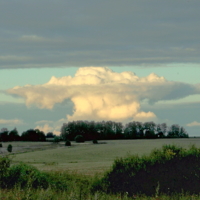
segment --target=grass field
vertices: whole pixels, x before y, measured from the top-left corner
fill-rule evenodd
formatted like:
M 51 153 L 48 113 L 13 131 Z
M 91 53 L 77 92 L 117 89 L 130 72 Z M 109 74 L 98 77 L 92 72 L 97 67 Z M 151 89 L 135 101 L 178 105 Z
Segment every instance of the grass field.
M 27 178 L 28 183 L 25 188 L 21 188 L 19 184 L 10 189 L 6 189 L 0 188 L 0 199 L 11 200 L 20 199 L 18 200 L 39 199 L 44 200 L 48 199 L 57 200 L 67 199 L 72 200 L 78 199 L 90 200 L 94 199 L 97 200 L 114 200 L 112 199 L 127 200 L 135 199 L 142 200 L 189 200 L 199 200 L 200 198 L 199 194 L 176 193 L 171 195 L 169 194 L 161 194 L 156 190 L 152 197 L 137 193 L 132 196 L 128 196 L 129 193 L 121 194 L 108 193 L 99 191 L 93 193 L 91 187 L 94 183 L 98 183 L 101 179 L 104 172 L 111 167 L 115 158 L 135 154 L 141 155 L 148 154 L 152 149 L 159 148 L 166 144 L 178 145 L 187 148 L 193 145 L 200 148 L 200 138 L 189 138 L 185 139 L 165 139 L 143 140 L 121 140 L 99 141 L 100 144 L 93 144 L 92 142 L 78 143 L 72 142 L 72 147 L 65 147 L 64 142 L 58 144 L 54 144 L 51 142 L 11 142 L 3 143 L 3 148 L 0 148 L 1 155 L 9 154 L 6 149 L 9 144 L 12 144 L 13 148 L 13 152 L 10 154 L 12 159 L 11 163 L 16 164 L 22 162 L 33 165 L 42 170 L 48 171 L 52 170 L 51 172 L 38 172 L 33 176 L 33 180 L 31 178 Z M 30 184 L 40 173 L 42 178 L 45 174 L 49 174 L 52 177 L 54 177 L 56 181 L 61 181 L 62 184 L 68 184 L 64 190 L 56 190 L 50 186 L 49 188 L 45 189 L 41 188 L 35 189 L 31 188 Z M 60 189 L 60 182 L 53 182 L 53 186 L 57 185 Z M 97 176 L 93 176 L 96 172 L 100 172 Z M 22 173 L 25 168 L 20 167 Z M 12 173 L 12 168 L 16 166 L 9 167 Z M 49 178 L 49 183 L 52 183 Z M 29 165 L 26 167 L 30 168 Z
M 72 147 L 65 147 L 63 142 L 57 145 L 47 142 L 18 142 L 4 143 L 3 146 L 7 146 L 8 144 L 12 144 L 14 153 L 13 159 L 13 163 L 24 162 L 35 166 L 41 170 L 53 170 L 58 171 L 62 170 L 75 171 L 87 175 L 92 175 L 96 173 L 101 173 L 105 171 L 111 167 L 113 162 L 115 158 L 119 157 L 123 157 L 129 154 L 139 154 L 137 155 L 148 154 L 153 148 L 159 148 L 165 144 L 175 144 L 186 148 L 194 144 L 198 147 L 200 147 L 200 138 L 189 138 L 185 139 L 166 139 L 144 140 L 117 140 L 99 141 L 103 144 L 93 144 L 92 142 L 78 143 L 72 142 Z

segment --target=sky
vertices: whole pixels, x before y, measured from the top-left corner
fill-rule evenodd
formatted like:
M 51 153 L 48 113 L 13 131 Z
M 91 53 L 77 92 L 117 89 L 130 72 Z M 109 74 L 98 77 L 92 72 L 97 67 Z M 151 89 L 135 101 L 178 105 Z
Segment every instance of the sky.
M 199 0 L 170 0 L 166 1 L 156 0 L 111 0 L 107 1 L 81 0 L 66 1 L 38 0 L 33 1 L 15 0 L 4 1 L 0 0 L 0 128 L 7 128 L 11 130 L 16 127 L 20 134 L 25 130 L 38 128 L 46 133 L 50 132 L 59 135 L 62 124 L 74 120 L 100 121 L 105 120 L 119 121 L 125 123 L 132 121 L 153 121 L 157 123 L 178 124 L 186 129 L 190 136 L 200 136 L 200 118 L 199 114 L 200 106 L 200 23 Z

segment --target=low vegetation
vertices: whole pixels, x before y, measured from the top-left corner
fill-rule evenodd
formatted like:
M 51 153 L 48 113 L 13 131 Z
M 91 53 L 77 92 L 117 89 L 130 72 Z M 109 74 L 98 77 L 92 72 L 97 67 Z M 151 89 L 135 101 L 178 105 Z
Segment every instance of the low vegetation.
M 163 199 L 167 200 L 171 199 L 178 200 L 193 200 L 200 199 L 199 193 L 200 191 L 199 183 L 200 179 L 200 149 L 194 146 L 189 148 L 185 148 L 173 145 L 164 145 L 162 148 L 153 150 L 149 155 L 137 156 L 139 155 L 129 155 L 125 157 L 116 159 L 110 170 L 103 175 L 86 176 L 74 172 L 60 171 L 62 172 L 51 171 L 49 172 L 41 171 L 32 166 L 22 163 L 11 165 L 11 157 L 0 157 L 0 199 L 21 199 L 46 199 L 58 199 L 60 200 L 65 199 L 102 200 L 111 200 L 115 199 L 128 200 L 133 199 L 154 200 Z
M 10 143 L 7 148 L 7 151 L 11 153 L 12 151 L 12 145 Z
M 95 138 L 93 141 L 93 144 L 98 144 L 98 142 Z
M 66 146 L 71 146 L 71 142 L 68 140 L 66 140 L 65 145 Z
M 154 195 L 155 193 L 168 194 L 180 193 L 183 192 L 193 194 L 199 194 L 200 190 L 199 181 L 200 183 L 200 149 L 193 146 L 191 148 L 187 149 L 173 145 L 165 145 L 160 149 L 156 149 L 152 151 L 150 155 L 139 156 L 135 155 L 124 158 L 119 158 L 115 160 L 111 170 L 105 174 L 101 181 L 94 185 L 94 190 L 99 191 L 97 190 L 103 191 L 107 193 L 117 193 L 133 195 L 138 193 L 143 194 L 150 196 Z
M 78 143 L 82 143 L 86 141 L 85 140 L 83 136 L 81 135 L 77 135 L 74 140 Z

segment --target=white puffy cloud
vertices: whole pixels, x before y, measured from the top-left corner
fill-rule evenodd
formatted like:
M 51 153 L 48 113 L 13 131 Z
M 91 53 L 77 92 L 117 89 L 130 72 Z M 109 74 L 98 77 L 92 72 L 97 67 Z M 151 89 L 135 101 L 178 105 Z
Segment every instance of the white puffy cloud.
M 150 112 L 140 112 L 136 114 L 134 120 L 137 121 L 145 122 L 146 121 L 156 121 L 157 119 L 156 115 L 152 112 L 148 111 Z
M 186 125 L 189 127 L 200 126 L 200 122 L 195 121 L 193 122 L 192 122 Z
M 152 112 L 145 112 L 141 110 L 140 103 L 143 100 L 147 100 L 152 103 L 162 100 L 169 100 L 180 99 L 193 94 L 200 94 L 198 85 L 193 85 L 177 82 L 167 81 L 164 77 L 160 77 L 153 73 L 152 73 L 146 77 L 139 77 L 132 72 L 127 72 L 117 73 L 106 67 L 83 67 L 78 69 L 74 77 L 66 76 L 58 78 L 53 76 L 48 82 L 42 85 L 26 85 L 22 87 L 18 86 L 8 90 L 7 93 L 16 96 L 16 95 L 24 98 L 27 106 L 35 105 L 40 108 L 47 109 L 52 109 L 56 104 L 65 102 L 68 99 L 72 101 L 74 105 L 73 115 L 67 115 L 68 120 L 107 120 L 124 121 L 133 120 L 148 121 L 156 118 L 156 115 Z
M 49 124 L 44 124 L 43 126 L 39 126 L 39 125 L 34 128 L 35 129 L 40 129 L 38 130 L 45 132 L 43 133 L 47 133 L 51 131 L 52 131 L 53 127 L 49 126 Z
M 39 130 L 44 132 L 45 134 L 49 132 L 53 132 L 54 135 L 60 135 L 60 128 L 65 121 L 66 123 L 66 119 L 61 119 L 59 120 L 54 122 L 52 121 L 44 120 L 35 122 L 36 126 L 37 125 L 34 129 L 39 129 Z
M 9 119 L 11 120 L 5 119 L 0 119 L 0 124 L 12 125 L 16 125 L 23 124 L 23 121 L 18 119 Z

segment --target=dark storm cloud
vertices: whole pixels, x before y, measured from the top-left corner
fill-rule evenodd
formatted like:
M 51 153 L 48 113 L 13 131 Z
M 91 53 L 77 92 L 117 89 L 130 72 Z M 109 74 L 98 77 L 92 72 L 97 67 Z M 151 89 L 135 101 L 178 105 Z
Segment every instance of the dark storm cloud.
M 18 68 L 41 67 L 75 66 L 122 65 L 176 63 L 199 63 L 200 31 L 199 20 L 200 22 L 200 1 L 195 0 L 191 1 L 181 0 L 174 1 L 146 0 L 123 0 L 97 1 L 87 0 L 83 1 L 79 0 L 69 1 L 57 0 L 59 1 L 43 0 L 27 1 L 23 0 L 11 1 L 0 1 L 0 42 L 1 46 L 0 51 L 0 68 Z

